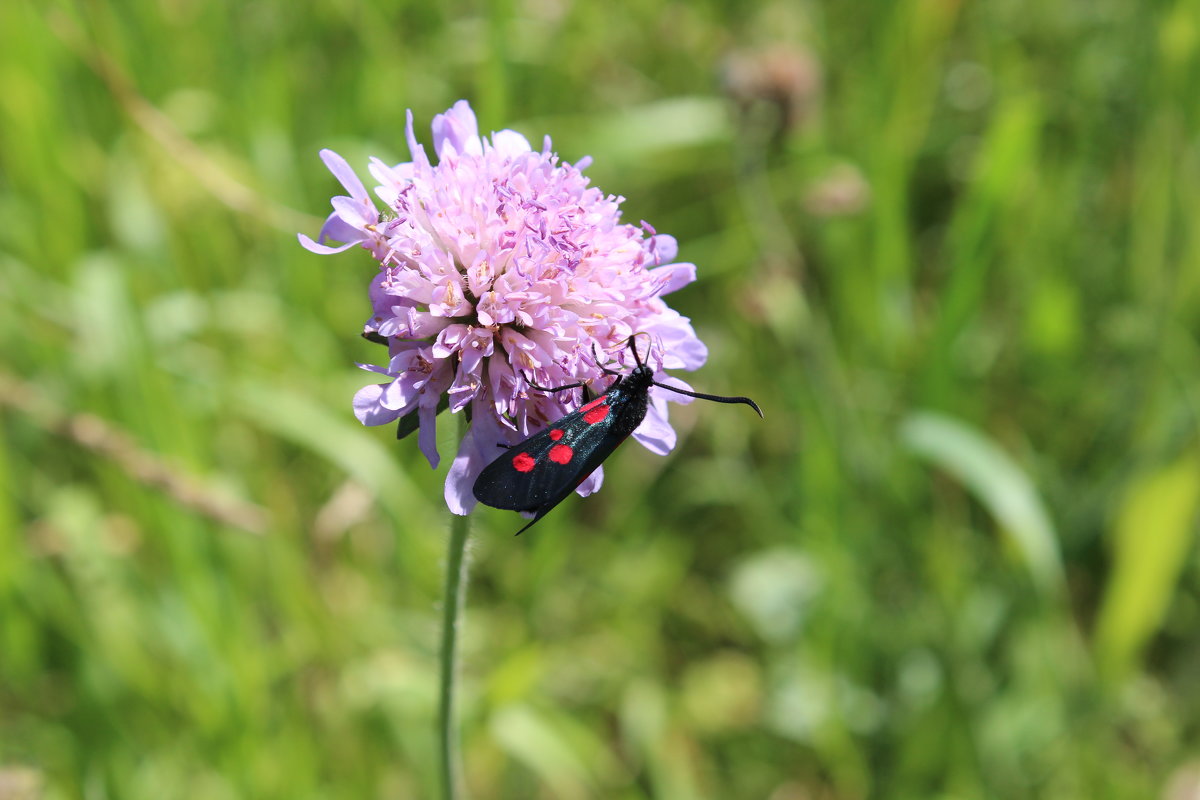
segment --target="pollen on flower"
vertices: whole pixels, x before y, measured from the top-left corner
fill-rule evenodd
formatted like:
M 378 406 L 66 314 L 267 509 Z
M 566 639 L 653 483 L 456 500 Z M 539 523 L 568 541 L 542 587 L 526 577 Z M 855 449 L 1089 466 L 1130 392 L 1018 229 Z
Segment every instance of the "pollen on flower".
M 470 411 L 471 426 L 447 478 L 446 497 L 452 510 L 464 514 L 474 502 L 471 487 L 480 470 L 496 456 L 496 444 L 515 442 L 580 406 L 577 392 L 528 392 L 528 382 L 551 387 L 605 378 L 601 363 L 627 362 L 626 341 L 633 330 L 649 333 L 648 362 L 670 369 L 696 369 L 707 356 L 688 319 L 671 310 L 662 297 L 695 280 L 695 266 L 675 262 L 676 241 L 648 226 L 621 222 L 622 196 L 602 193 L 582 172 L 591 161 L 562 162 L 548 144 L 536 152 L 522 135 L 508 129 L 480 138 L 474 113 L 464 100 L 435 119 L 431 155 L 417 140 L 410 115 L 405 134 L 413 160 L 392 166 L 374 158 L 369 168 L 382 211 L 345 159 L 326 149 L 320 156 L 345 189 L 315 241 L 302 235 L 299 241 L 311 251 L 328 255 L 357 245 L 370 252 L 380 269 L 370 288 L 371 315 L 365 330 L 388 341 L 388 363 L 364 367 L 377 378 L 355 396 L 355 412 L 366 425 L 386 424 L 412 412 L 419 414 L 419 446 L 434 465 L 438 458 L 435 430 L 440 400 L 448 399 L 451 412 Z M 663 401 L 653 399 L 642 442 L 662 453 L 661 442 L 673 440 Z M 533 469 L 533 457 L 518 452 L 513 464 Z M 579 489 L 585 494 L 599 486 L 599 471 Z M 595 402 L 584 413 L 600 411 Z

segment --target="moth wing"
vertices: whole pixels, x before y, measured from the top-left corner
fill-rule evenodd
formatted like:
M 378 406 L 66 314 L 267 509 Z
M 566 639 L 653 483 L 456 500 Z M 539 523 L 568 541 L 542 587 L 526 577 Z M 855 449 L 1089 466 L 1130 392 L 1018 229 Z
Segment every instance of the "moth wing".
M 474 496 L 484 504 L 505 510 L 536 511 L 539 518 L 569 495 L 621 442 L 621 438 L 610 435 L 610 426 L 602 422 L 590 423 L 583 418 L 585 412 L 581 410 L 565 415 L 544 430 L 509 448 L 482 470 L 473 487 Z

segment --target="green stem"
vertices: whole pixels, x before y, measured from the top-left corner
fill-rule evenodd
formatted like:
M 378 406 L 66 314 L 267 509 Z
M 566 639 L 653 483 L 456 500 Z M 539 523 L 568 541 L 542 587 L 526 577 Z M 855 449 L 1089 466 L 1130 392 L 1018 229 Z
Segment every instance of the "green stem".
M 465 554 L 470 525 L 468 516 L 453 515 L 446 564 L 443 606 L 442 634 L 440 650 L 439 711 L 438 727 L 439 737 L 439 767 L 443 800 L 455 800 L 459 795 L 458 741 L 454 700 L 457 676 L 457 639 L 460 611 L 464 603 L 466 587 L 467 560 Z M 460 414 L 460 437 L 466 433 L 465 414 Z

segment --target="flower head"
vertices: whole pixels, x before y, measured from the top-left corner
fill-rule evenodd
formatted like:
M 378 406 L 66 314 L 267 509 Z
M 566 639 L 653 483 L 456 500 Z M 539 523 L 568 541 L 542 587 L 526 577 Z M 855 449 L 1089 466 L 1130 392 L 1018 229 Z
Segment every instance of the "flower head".
M 586 381 L 602 391 L 609 380 L 600 365 L 632 366 L 626 343 L 634 333 L 649 333 L 649 353 L 643 354 L 661 381 L 687 389 L 684 383 L 661 374 L 663 369 L 697 369 L 708 355 L 686 318 L 669 308 L 661 297 L 695 280 L 695 265 L 673 262 L 678 249 L 672 237 L 620 221 L 620 197 L 603 194 L 581 174 L 591 160 L 561 163 L 546 139 L 541 151 L 534 151 L 522 134 L 507 129 L 481 139 L 472 109 L 461 100 L 432 123 L 435 165 L 415 138 L 410 111 L 406 133 L 412 160 L 392 167 L 374 158 L 369 169 L 384 207 L 381 213 L 346 160 L 326 149 L 320 156 L 350 195 L 337 197 L 316 242 L 301 234 L 300 243 L 314 253 L 336 253 L 358 244 L 369 251 L 381 266 L 369 289 L 373 312 L 363 333 L 387 342 L 390 358 L 386 366 L 359 365 L 384 381 L 361 389 L 354 398 L 355 415 L 366 425 L 381 425 L 415 412 L 419 419 L 419 446 L 433 467 L 439 462 L 434 432 L 440 401 L 445 397 L 453 413 L 470 409 L 471 423 L 447 478 L 445 497 L 451 511 L 465 515 L 474 505 L 471 487 L 478 473 L 499 454 L 498 445 L 515 443 L 580 405 L 578 392 L 549 393 L 536 389 Z M 649 414 L 633 436 L 652 451 L 663 455 L 674 446 L 675 434 L 667 419 L 666 398 L 687 403 L 686 396 L 652 393 Z M 578 488 L 585 495 L 598 488 L 603 476 L 599 469 Z

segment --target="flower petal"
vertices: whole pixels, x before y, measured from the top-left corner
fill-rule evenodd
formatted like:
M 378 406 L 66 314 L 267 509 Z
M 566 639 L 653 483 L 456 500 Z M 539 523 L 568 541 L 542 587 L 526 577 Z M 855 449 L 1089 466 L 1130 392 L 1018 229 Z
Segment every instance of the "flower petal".
M 369 197 L 362 183 L 348 163 L 340 155 L 329 149 L 321 149 L 320 156 L 327 167 L 354 199 L 369 202 Z
M 386 385 L 379 399 L 379 404 L 382 408 L 393 410 L 403 414 L 412 410 L 420 390 L 416 383 L 423 375 L 410 371 L 402 374 Z
M 309 237 L 304 234 L 297 234 L 299 242 L 303 247 L 311 252 L 318 254 L 331 254 L 344 251 L 356 245 L 358 242 L 352 242 L 335 247 L 328 246 L 316 243 Z
M 677 438 L 674 430 L 669 423 L 665 411 L 665 403 L 658 398 L 652 398 L 652 402 L 648 408 L 646 417 L 641 424 L 633 433 L 633 437 L 649 450 L 658 455 L 667 455 L 675 446 Z
M 376 157 L 372 157 L 368 171 L 379 183 L 375 190 L 376 196 L 390 207 L 394 206 L 401 191 L 412 180 L 414 169 L 410 162 L 401 163 L 393 167 L 386 164 Z
M 396 410 L 384 408 L 380 403 L 380 399 L 387 384 L 368 385 L 356 393 L 353 401 L 354 413 L 363 425 L 371 426 L 384 425 L 397 419 L 404 414 Z
M 451 513 L 463 515 L 469 513 L 477 503 L 473 493 L 473 485 L 483 468 L 496 459 L 501 451 L 496 445 L 516 442 L 500 425 L 492 410 L 490 401 L 477 400 L 472 404 L 472 424 L 462 441 L 446 479 L 444 496 Z
M 656 283 L 662 287 L 654 293 L 659 296 L 664 295 L 680 289 L 696 280 L 696 268 L 694 264 L 684 262 L 680 263 L 669 264 L 649 270 Z
M 418 445 L 422 453 L 426 456 L 431 468 L 436 469 L 440 462 L 440 455 L 437 448 L 436 435 L 437 413 L 437 395 L 432 395 L 432 403 L 427 403 L 423 394 L 421 402 L 418 408 L 419 418 Z
M 447 146 L 453 149 L 454 154 L 482 155 L 483 149 L 478 134 L 477 119 L 467 100 L 459 100 L 447 112 L 435 116 L 431 125 L 433 136 L 434 151 L 440 160 L 445 157 L 445 150 Z
M 432 355 L 436 358 L 441 359 L 448 358 L 460 349 L 464 341 L 471 333 L 471 327 L 465 324 L 457 323 L 447 326 L 439 332 L 432 348 Z
M 413 116 L 410 108 L 406 115 L 406 140 L 413 160 L 414 172 L 418 172 L 429 169 L 430 164 L 422 146 L 417 141 L 413 128 Z
M 477 502 L 472 491 L 475 478 L 482 467 L 475 468 L 478 461 L 474 425 L 472 426 L 460 442 L 458 451 L 447 475 L 444 490 L 444 498 L 450 511 L 455 514 L 466 515 L 473 509 Z
M 695 370 L 704 364 L 707 359 L 708 349 L 696 336 L 689 319 L 668 308 L 664 308 L 652 325 L 643 329 L 660 339 L 663 355 L 663 368 Z
M 346 224 L 359 230 L 370 224 L 378 223 L 378 211 L 369 199 L 365 201 L 355 198 L 339 196 L 332 198 L 331 203 L 338 217 Z
M 533 151 L 526 137 L 515 131 L 506 129 L 493 133 L 492 138 L 492 147 L 498 153 L 504 156 L 513 157 Z
M 591 474 L 582 481 L 575 490 L 581 497 L 585 497 L 599 490 L 603 482 L 604 475 L 602 466 L 595 469 Z
M 675 259 L 678 253 L 678 247 L 677 240 L 672 236 L 668 234 L 656 234 L 650 238 L 648 246 L 649 251 L 655 256 L 655 263 L 660 264 L 667 264 Z M 693 270 L 692 280 L 695 280 L 694 268 L 692 264 Z
M 330 239 L 351 244 L 362 242 L 366 237 L 365 232 L 360 228 L 345 221 L 336 210 L 326 220 L 318 236 L 318 241 L 323 242 Z

